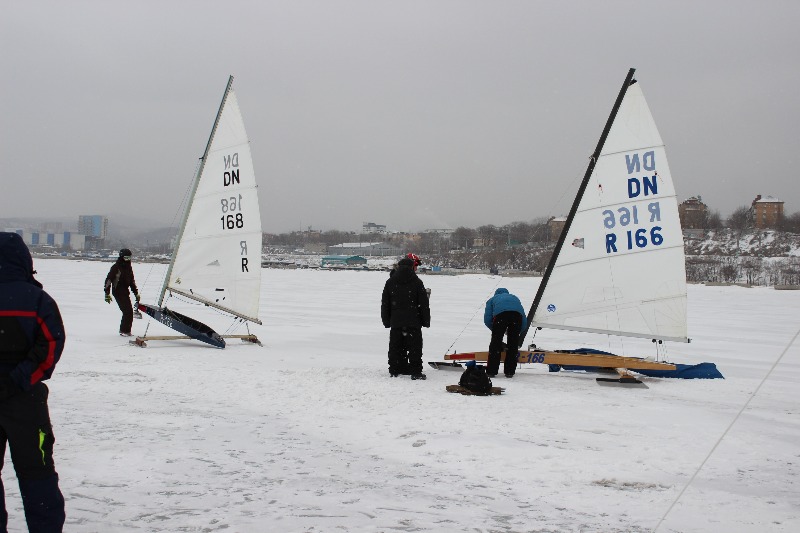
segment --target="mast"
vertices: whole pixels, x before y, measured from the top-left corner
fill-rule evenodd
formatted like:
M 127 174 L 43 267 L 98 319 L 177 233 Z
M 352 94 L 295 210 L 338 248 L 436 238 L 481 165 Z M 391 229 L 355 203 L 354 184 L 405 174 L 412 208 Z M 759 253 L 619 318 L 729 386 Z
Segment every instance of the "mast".
M 192 188 L 177 235 L 176 243 L 160 294 L 158 301 L 158 308 L 162 306 L 164 297 L 178 252 L 185 227 L 194 199 L 202 173 L 204 169 L 209 150 L 216 132 L 223 109 L 229 93 L 232 88 L 233 76 L 230 75 L 222 100 L 203 155 L 201 159 L 201 163 L 195 176 Z
M 596 164 L 625 95 L 629 86 L 636 82 L 633 77 L 636 68 L 630 68 L 609 116 L 596 148 L 589 162 L 586 172 L 553 252 L 538 290 L 528 314 L 526 328 L 520 333 L 519 342 L 519 348 L 523 345 L 532 320 L 539 304 L 562 247 L 579 206 L 583 195 L 588 185 Z

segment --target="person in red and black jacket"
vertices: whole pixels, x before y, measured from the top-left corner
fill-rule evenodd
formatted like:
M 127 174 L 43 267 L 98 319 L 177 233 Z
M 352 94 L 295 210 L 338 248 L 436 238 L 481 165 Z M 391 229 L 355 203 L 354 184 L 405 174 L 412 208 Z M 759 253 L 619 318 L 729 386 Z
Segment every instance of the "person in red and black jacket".
M 0 232 L 0 469 L 8 443 L 18 481 L 29 531 L 61 532 L 65 521 L 64 499 L 58 485 L 58 475 L 55 470 L 53 458 L 54 437 L 47 403 L 49 391 L 43 381 L 50 378 L 64 348 L 65 334 L 63 323 L 57 304 L 34 278 L 33 262 L 29 250 L 17 233 Z M 7 513 L 0 479 L 0 531 L 5 531 L 7 526 Z
M 120 250 L 118 259 L 112 266 L 108 274 L 104 284 L 105 299 L 110 305 L 112 293 L 122 313 L 122 318 L 120 324 L 119 334 L 123 336 L 131 336 L 132 323 L 134 314 L 129 290 L 133 292 L 137 306 L 140 298 L 136 284 L 131 263 L 132 253 L 130 249 L 124 248 Z

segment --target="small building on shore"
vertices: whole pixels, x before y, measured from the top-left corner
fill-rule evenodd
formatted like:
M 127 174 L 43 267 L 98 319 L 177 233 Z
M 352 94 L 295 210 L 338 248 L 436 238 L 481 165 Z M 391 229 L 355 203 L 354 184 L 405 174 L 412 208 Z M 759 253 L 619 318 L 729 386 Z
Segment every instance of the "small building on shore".
M 759 229 L 777 229 L 783 220 L 784 212 L 784 202 L 775 197 L 769 196 L 763 197 L 759 194 L 751 203 L 751 213 L 755 227 Z
M 321 261 L 321 267 L 327 268 L 336 267 L 350 267 L 367 266 L 367 259 L 361 256 L 330 255 L 328 256 L 324 256 Z
M 347 256 L 352 255 L 380 257 L 395 256 L 401 254 L 401 250 L 393 245 L 383 242 L 358 242 L 354 243 L 345 243 L 329 246 L 327 252 L 332 255 L 342 255 Z

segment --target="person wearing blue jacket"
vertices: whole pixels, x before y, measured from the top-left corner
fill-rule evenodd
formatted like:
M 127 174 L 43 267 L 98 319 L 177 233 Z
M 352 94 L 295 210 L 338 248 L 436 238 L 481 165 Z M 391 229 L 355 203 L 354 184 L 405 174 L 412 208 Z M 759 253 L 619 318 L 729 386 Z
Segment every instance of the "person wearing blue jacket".
M 44 381 L 50 378 L 64 348 L 65 334 L 63 323 L 57 304 L 42 288 L 41 284 L 34 278 L 33 262 L 29 251 L 19 234 L 0 231 L 0 469 L 8 444 L 18 482 L 28 528 L 32 532 L 61 532 L 65 519 L 64 499 L 58 485 L 59 478 L 54 466 L 53 455 L 54 437 L 47 403 L 49 391 Z M 2 481 L 0 479 L 0 531 L 6 531 L 8 515 L 6 509 Z
M 507 351 L 504 363 L 504 373 L 507 378 L 512 378 L 515 372 L 518 354 L 519 336 L 527 323 L 525 311 L 519 299 L 504 288 L 498 288 L 493 297 L 486 302 L 484 317 L 484 323 L 492 331 L 487 368 L 487 374 L 491 377 L 495 377 L 499 371 L 500 357 L 503 350 L 503 337 L 507 335 Z

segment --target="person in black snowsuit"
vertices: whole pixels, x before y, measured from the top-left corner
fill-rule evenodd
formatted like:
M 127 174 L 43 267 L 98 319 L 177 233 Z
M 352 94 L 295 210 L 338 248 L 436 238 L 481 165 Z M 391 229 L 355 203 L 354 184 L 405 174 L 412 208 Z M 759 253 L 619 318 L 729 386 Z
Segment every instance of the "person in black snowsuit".
M 408 350 L 404 348 L 403 353 L 400 357 L 395 357 L 395 363 L 394 367 L 398 375 L 411 375 L 408 357 Z M 421 259 L 416 254 L 408 253 L 405 257 L 413 261 L 412 267 L 415 273 L 417 271 L 417 267 L 421 264 Z M 398 263 L 395 263 L 392 268 L 389 274 L 390 278 L 398 271 Z M 430 298 L 430 290 L 426 289 L 428 295 Z
M 65 334 L 63 323 L 57 304 L 42 288 L 41 284 L 34 278 L 33 262 L 29 250 L 17 233 L 0 232 L 0 470 L 8 444 L 18 482 L 28 528 L 32 532 L 61 532 L 65 519 L 64 499 L 58 485 L 59 478 L 54 466 L 53 455 L 54 437 L 48 409 L 48 388 L 43 382 L 50 378 L 64 348 Z M 7 514 L 2 483 L 0 478 L 0 531 L 7 531 Z
M 429 299 L 423 283 L 413 270 L 414 261 L 407 257 L 399 261 L 396 271 L 386 282 L 382 293 L 381 316 L 384 327 L 390 329 L 388 360 L 390 376 L 395 377 L 401 373 L 403 363 L 408 356 L 408 369 L 413 380 L 426 378 L 422 371 L 422 353 L 423 343 L 421 327 L 430 328 L 430 316 Z
M 123 336 L 131 336 L 131 332 L 133 319 L 133 309 L 130 297 L 129 289 L 134 294 L 137 306 L 140 298 L 136 284 L 131 263 L 132 251 L 126 248 L 120 250 L 118 259 L 112 266 L 108 274 L 104 284 L 105 299 L 107 303 L 111 304 L 111 295 L 112 293 L 122 313 L 122 318 L 120 323 L 119 334 Z

